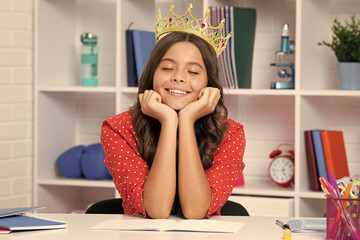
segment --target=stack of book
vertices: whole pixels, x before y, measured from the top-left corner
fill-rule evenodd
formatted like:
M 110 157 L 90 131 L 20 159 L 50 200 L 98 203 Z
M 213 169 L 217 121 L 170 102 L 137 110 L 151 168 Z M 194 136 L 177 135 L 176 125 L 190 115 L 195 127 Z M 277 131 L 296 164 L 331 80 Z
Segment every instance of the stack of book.
M 338 179 L 349 176 L 348 164 L 347 160 L 345 147 L 343 135 L 343 131 L 327 130 L 308 130 L 304 132 L 306 152 L 309 171 L 311 183 L 311 189 L 314 191 L 320 191 L 321 189 L 319 179 L 319 177 L 323 177 L 329 181 L 329 173 L 332 173 L 336 179 Z
M 24 214 L 27 212 L 42 209 L 45 207 L 24 207 L 22 208 L 8 208 L 0 209 L 0 234 L 8 234 L 14 231 L 37 230 L 54 229 L 58 229 L 67 228 L 67 223 L 65 222 L 46 219 L 35 216 L 31 216 Z
M 225 18 L 225 23 L 222 34 L 226 36 L 232 31 L 232 35 L 228 43 L 227 48 L 223 51 L 219 57 L 219 74 L 220 80 L 225 88 L 233 89 L 242 88 L 251 88 L 252 68 L 252 64 L 254 44 L 256 21 L 256 10 L 249 8 L 241 8 L 230 6 L 219 6 L 215 7 L 210 7 L 210 24 L 213 26 L 218 26 L 221 20 Z

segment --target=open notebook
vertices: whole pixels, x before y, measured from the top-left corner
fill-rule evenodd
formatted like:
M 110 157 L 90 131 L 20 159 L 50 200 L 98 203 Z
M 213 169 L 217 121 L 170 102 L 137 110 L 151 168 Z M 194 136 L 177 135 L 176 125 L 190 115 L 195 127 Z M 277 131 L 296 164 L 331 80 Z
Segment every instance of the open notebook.
M 227 233 L 235 233 L 246 223 L 237 222 L 221 221 L 205 219 L 199 220 L 184 220 L 162 219 L 141 219 L 127 220 L 116 219 L 112 220 L 108 220 L 104 221 L 90 229 L 95 230 L 109 230 L 132 231 L 179 231 L 202 232 Z
M 30 207 L 28 208 L 16 208 L 0 209 L 0 234 L 4 233 L 8 233 L 12 231 L 35 230 L 50 229 L 66 228 L 67 226 L 66 222 L 57 221 L 46 219 L 40 218 L 35 216 L 25 215 L 25 212 L 31 211 L 43 208 L 45 207 Z

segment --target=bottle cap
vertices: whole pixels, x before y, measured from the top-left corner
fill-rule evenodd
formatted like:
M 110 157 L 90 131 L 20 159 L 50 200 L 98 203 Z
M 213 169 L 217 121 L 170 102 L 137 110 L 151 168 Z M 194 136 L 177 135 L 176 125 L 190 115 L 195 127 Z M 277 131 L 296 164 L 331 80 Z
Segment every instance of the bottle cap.
M 97 41 L 97 35 L 94 34 L 90 32 L 83 32 L 81 35 L 81 42 L 85 43 L 84 42 L 90 43 L 91 42 L 96 43 Z

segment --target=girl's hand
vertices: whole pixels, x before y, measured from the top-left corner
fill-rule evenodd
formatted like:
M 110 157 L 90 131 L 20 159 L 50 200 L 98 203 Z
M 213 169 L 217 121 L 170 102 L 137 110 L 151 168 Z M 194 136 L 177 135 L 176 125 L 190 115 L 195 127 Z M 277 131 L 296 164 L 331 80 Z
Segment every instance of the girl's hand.
M 184 108 L 180 111 L 179 116 L 181 118 L 186 118 L 191 121 L 192 125 L 198 119 L 214 112 L 221 95 L 220 94 L 220 90 L 217 88 L 210 87 L 206 87 L 199 92 L 198 100 L 194 102 L 191 103 Z
M 172 120 L 177 119 L 177 115 L 175 111 L 173 109 L 162 103 L 162 101 L 161 97 L 156 91 L 152 90 L 145 90 L 145 92 L 141 94 L 139 94 L 139 99 L 141 107 L 141 110 L 144 114 L 156 119 L 161 123 L 162 123 L 167 120 Z

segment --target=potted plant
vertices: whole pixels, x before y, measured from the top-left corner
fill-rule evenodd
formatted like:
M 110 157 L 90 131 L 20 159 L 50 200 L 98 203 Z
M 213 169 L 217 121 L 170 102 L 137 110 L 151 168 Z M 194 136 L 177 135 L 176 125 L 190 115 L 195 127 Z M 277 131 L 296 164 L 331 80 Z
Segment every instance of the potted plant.
M 356 20 L 354 15 L 350 17 L 350 21 L 345 20 L 345 24 L 340 23 L 336 17 L 331 28 L 333 33 L 332 40 L 330 43 L 323 41 L 317 44 L 330 47 L 334 52 L 338 61 L 337 65 L 338 73 L 340 84 L 340 88 L 346 90 L 360 90 L 360 20 Z

